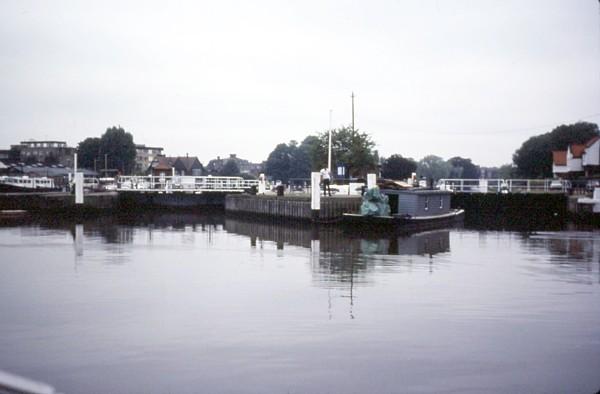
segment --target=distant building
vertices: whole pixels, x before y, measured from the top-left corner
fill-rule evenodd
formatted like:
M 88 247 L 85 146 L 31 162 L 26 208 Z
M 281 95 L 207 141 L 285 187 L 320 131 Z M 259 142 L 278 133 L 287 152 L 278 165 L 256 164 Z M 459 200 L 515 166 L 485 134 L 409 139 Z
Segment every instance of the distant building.
M 480 167 L 480 178 L 483 179 L 495 179 L 500 178 L 499 169 L 495 167 Z
M 236 154 L 230 154 L 229 158 L 222 158 L 218 156 L 217 159 L 214 159 L 209 162 L 206 167 L 207 172 L 213 175 L 219 175 L 221 172 L 224 166 L 228 161 L 233 160 L 237 165 L 239 169 L 241 174 L 246 174 L 251 175 L 256 177 L 262 172 L 264 167 L 263 163 L 253 163 L 249 161 L 244 159 L 238 158 Z
M 157 156 L 161 156 L 164 149 L 161 147 L 151 147 L 140 144 L 136 145 L 136 150 L 135 167 L 134 172 L 138 174 L 146 173 L 150 165 Z
M 74 154 L 76 151 L 76 148 L 68 147 L 65 141 L 38 141 L 32 140 L 28 141 L 23 141 L 18 145 L 11 146 L 11 148 L 20 150 L 20 158 L 21 162 L 30 163 L 42 163 L 55 165 L 58 164 L 68 167 L 73 165 Z
M 158 176 L 164 175 L 165 176 L 169 176 L 173 175 L 173 166 L 171 162 L 168 157 L 162 156 L 158 156 L 153 159 L 147 170 L 147 175 Z
M 175 175 L 188 176 L 200 176 L 204 175 L 204 167 L 196 156 L 185 156 L 173 157 L 157 156 L 150 164 L 146 172 L 154 176 L 159 176 L 163 174 L 167 176 Z
M 175 169 L 175 174 L 177 175 L 196 176 L 200 176 L 204 175 L 204 167 L 196 156 L 190 157 L 186 156 L 184 157 L 177 157 L 173 158 L 173 166 Z

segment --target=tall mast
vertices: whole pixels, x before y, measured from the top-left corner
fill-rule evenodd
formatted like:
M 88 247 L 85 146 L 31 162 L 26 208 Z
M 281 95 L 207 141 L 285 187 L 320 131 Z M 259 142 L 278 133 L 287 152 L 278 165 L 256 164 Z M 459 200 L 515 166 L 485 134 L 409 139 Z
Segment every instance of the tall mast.
M 354 96 L 355 98 L 353 91 L 351 96 L 352 102 L 352 129 L 353 133 L 355 131 L 354 114 Z
M 332 109 L 330 109 L 329 112 L 329 124 L 328 143 L 328 165 L 327 169 L 331 172 L 331 153 L 332 133 Z

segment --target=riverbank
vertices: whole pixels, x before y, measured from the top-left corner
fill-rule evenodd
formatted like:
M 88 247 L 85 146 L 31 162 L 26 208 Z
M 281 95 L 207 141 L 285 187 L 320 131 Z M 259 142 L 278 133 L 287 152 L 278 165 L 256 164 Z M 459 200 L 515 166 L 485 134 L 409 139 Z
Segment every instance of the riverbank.
M 317 217 L 311 209 L 310 196 L 305 194 L 292 194 L 284 196 L 266 195 L 233 194 L 225 195 L 221 193 L 217 196 L 199 194 L 183 195 L 175 194 L 151 194 L 138 196 L 132 193 L 106 192 L 85 194 L 84 204 L 77 205 L 73 194 L 61 192 L 47 192 L 45 193 L 0 193 L 0 210 L 9 215 L 22 211 L 34 214 L 50 214 L 75 215 L 91 213 L 104 213 L 137 214 L 154 210 L 191 211 L 201 211 L 209 209 L 222 209 L 228 214 L 235 216 L 260 217 L 279 220 L 318 222 L 326 223 L 338 221 L 344 212 L 355 213 L 359 211 L 362 201 L 360 196 L 344 196 L 322 197 Z M 576 204 L 578 196 L 567 196 L 562 194 L 518 193 L 513 194 L 477 193 L 453 193 L 451 199 L 451 207 L 464 209 L 466 213 L 466 220 L 473 224 L 481 223 L 483 227 L 493 225 L 498 228 L 531 227 L 550 224 L 555 225 L 569 221 L 592 224 L 600 224 L 600 217 Z
M 85 194 L 84 204 L 80 205 L 75 204 L 75 198 L 74 194 L 63 192 L 47 192 L 35 193 L 30 192 L 26 193 L 0 193 L 0 211 L 6 211 L 23 210 L 29 212 L 41 213 L 42 212 L 64 212 L 113 210 L 118 208 L 119 196 L 118 192 L 102 192 Z

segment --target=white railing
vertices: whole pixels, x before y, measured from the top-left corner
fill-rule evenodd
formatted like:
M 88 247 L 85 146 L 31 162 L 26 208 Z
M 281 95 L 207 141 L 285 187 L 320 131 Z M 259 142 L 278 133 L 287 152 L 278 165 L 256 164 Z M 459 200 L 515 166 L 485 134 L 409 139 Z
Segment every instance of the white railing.
M 157 192 L 181 192 L 196 193 L 205 192 L 243 192 L 254 187 L 258 188 L 258 180 L 247 180 L 240 177 L 224 177 L 202 176 L 121 176 L 117 178 L 117 190 L 122 191 Z
M 440 179 L 437 184 L 438 189 L 451 191 L 473 193 L 555 193 L 566 193 L 571 186 L 569 180 L 543 179 Z

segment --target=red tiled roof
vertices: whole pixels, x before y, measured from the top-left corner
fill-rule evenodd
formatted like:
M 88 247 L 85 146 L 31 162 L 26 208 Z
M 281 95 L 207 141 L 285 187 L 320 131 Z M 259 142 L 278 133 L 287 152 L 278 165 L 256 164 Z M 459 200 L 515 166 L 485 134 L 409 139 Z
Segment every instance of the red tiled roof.
M 573 156 L 573 158 L 581 158 L 583 154 L 585 151 L 586 145 L 582 144 L 571 144 L 570 147 L 571 152 Z
M 160 156 L 155 159 L 156 163 L 152 165 L 152 169 L 155 170 L 170 170 L 172 169 L 172 165 L 168 157 Z
M 559 166 L 566 166 L 567 162 L 567 151 L 554 151 L 552 152 L 553 156 L 553 164 Z

